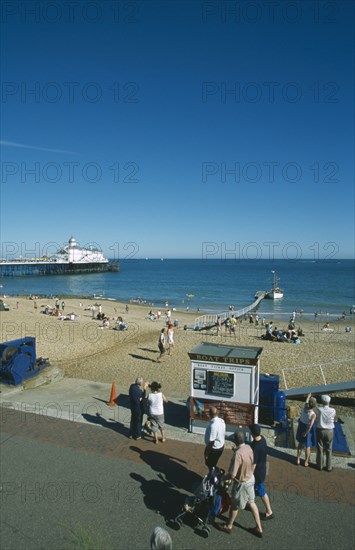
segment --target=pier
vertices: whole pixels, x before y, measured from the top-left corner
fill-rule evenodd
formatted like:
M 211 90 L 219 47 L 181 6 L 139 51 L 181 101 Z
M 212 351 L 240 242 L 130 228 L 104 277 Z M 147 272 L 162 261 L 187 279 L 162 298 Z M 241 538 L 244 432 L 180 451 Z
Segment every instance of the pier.
M 119 271 L 119 266 L 117 261 L 110 261 L 103 256 L 102 251 L 91 245 L 84 247 L 80 247 L 73 235 L 69 240 L 68 244 L 59 249 L 56 254 L 47 255 L 43 253 L 40 257 L 34 258 L 28 258 L 0 259 L 0 277 L 56 275 L 71 274 L 98 273 L 110 271 Z
M 220 318 L 222 325 L 226 320 L 226 319 L 231 317 L 233 314 L 235 318 L 239 318 L 243 316 L 256 309 L 262 300 L 267 296 L 268 292 L 264 291 L 258 291 L 255 295 L 255 301 L 251 304 L 242 309 L 235 311 L 229 311 L 221 313 L 215 314 L 207 314 L 196 318 L 193 327 L 187 327 L 199 331 L 205 329 L 212 328 L 216 323 L 218 317 Z
M 89 262 L 85 263 L 58 262 L 22 260 L 20 261 L 4 261 L 0 262 L 0 277 L 35 276 L 73 274 L 94 273 L 98 273 L 110 271 L 119 271 L 118 264 L 110 263 Z

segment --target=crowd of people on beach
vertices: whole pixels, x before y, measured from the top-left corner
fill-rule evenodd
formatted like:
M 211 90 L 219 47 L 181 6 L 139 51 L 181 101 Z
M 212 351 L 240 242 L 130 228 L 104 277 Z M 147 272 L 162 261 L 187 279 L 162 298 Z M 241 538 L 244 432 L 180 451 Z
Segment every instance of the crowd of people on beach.
M 225 332 L 231 334 L 229 336 L 236 335 L 237 326 L 241 324 L 244 320 L 257 327 L 261 326 L 266 328 L 265 333 L 261 335 L 261 339 L 277 342 L 300 343 L 300 337 L 305 335 L 301 327 L 296 328 L 295 323 L 295 313 L 294 311 L 286 329 L 280 329 L 276 326 L 274 326 L 273 321 L 267 323 L 265 317 L 260 318 L 258 314 L 252 314 L 246 315 L 241 318 L 237 319 L 233 313 L 223 321 L 221 320 L 221 316 L 217 316 L 215 324 L 213 325 L 216 329 L 216 335 L 221 336 L 222 326 L 224 326 Z
M 78 316 L 77 314 L 73 312 L 65 314 L 64 313 L 64 306 L 62 310 L 56 307 L 52 307 L 49 305 L 45 305 L 42 310 L 42 314 L 47 315 L 58 318 L 60 320 L 69 321 L 73 321 L 77 320 Z M 37 304 L 38 303 L 34 302 L 34 310 L 37 311 Z
M 300 337 L 304 335 L 303 331 L 300 326 L 297 330 L 292 321 L 289 322 L 287 329 L 282 330 L 275 326 L 275 328 L 271 320 L 266 326 L 266 331 L 264 335 L 261 335 L 263 339 L 275 342 L 284 342 L 289 343 L 300 344 L 301 342 Z
M 95 303 L 84 308 L 84 311 L 91 311 L 91 319 L 102 323 L 97 327 L 102 329 L 109 328 L 120 331 L 127 330 L 128 328 L 127 324 L 123 316 L 117 316 L 111 317 L 103 311 L 102 305 L 98 303 Z M 48 305 L 41 306 L 42 314 L 57 318 L 60 320 L 67 320 L 74 321 L 78 320 L 79 316 L 78 314 L 73 312 L 64 314 L 65 304 L 64 299 L 61 303 L 57 298 L 54 305 Z M 37 310 L 37 302 L 36 300 L 33 301 L 35 313 Z M 82 308 L 84 304 L 80 303 L 78 307 Z M 128 306 L 126 306 L 126 313 L 128 313 Z

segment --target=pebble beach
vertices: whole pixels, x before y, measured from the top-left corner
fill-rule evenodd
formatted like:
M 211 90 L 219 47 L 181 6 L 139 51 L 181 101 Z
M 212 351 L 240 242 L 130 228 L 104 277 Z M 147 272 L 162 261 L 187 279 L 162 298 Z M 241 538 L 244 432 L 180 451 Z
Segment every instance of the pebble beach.
M 128 304 L 130 310 L 126 313 L 126 304 L 106 300 L 98 301 L 76 298 L 65 298 L 65 315 L 75 313 L 75 321 L 61 320 L 54 316 L 42 314 L 46 307 L 55 308 L 55 300 L 46 298 L 32 299 L 8 296 L 3 299 L 10 311 L 1 312 L 1 342 L 7 341 L 26 336 L 35 336 L 37 356 L 48 357 L 51 364 L 59 367 L 67 377 L 107 383 L 115 382 L 121 387 L 128 387 L 139 374 L 149 381 L 158 380 L 167 395 L 185 397 L 190 396 L 190 363 L 188 352 L 196 345 L 203 341 L 232 345 L 262 347 L 260 372 L 280 375 L 280 389 L 304 386 L 322 383 L 321 365 L 327 383 L 353 380 L 354 376 L 354 319 L 350 316 L 345 320 L 340 319 L 330 323 L 331 331 L 322 331 L 324 322 L 304 320 L 300 314 L 296 318 L 296 327 L 301 327 L 304 333 L 300 344 L 294 344 L 266 341 L 260 337 L 265 331 L 264 327 L 255 325 L 244 319 L 238 322 L 236 332 L 232 335 L 223 327 L 218 337 L 214 328 L 200 332 L 183 328 L 193 326 L 197 313 L 185 311 L 172 311 L 172 321 L 178 320 L 178 325 L 174 330 L 174 346 L 170 355 L 166 354 L 161 363 L 156 362 L 159 353 L 157 344 L 160 331 L 167 324 L 164 310 L 161 318 L 152 321 L 148 317 L 151 308 L 147 306 Z M 110 319 L 110 327 L 102 328 L 102 322 L 92 318 L 91 306 L 96 303 L 96 312 L 101 303 L 102 312 Z M 114 330 L 114 319 L 122 315 L 128 329 L 123 331 Z M 351 407 L 355 392 L 338 394 Z M 287 322 L 274 319 L 274 324 L 282 329 L 287 327 Z M 346 325 L 351 327 L 351 333 L 345 331 Z

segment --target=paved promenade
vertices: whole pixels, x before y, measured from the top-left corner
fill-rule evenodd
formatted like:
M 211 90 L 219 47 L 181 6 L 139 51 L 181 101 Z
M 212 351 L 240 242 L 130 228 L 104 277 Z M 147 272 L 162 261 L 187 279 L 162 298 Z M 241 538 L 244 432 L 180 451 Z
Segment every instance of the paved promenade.
M 110 408 L 106 405 L 110 386 L 68 379 L 45 387 L 1 396 L 0 420 L 1 432 L 0 458 L 1 462 L 1 550 L 43 549 L 52 550 L 77 548 L 98 549 L 149 549 L 149 535 L 155 526 L 163 526 L 178 513 L 186 495 L 205 472 L 201 436 L 188 433 L 186 427 L 187 412 L 183 400 L 175 399 L 167 406 L 168 427 L 166 444 L 153 445 L 150 438 L 135 442 L 128 438 L 129 414 L 126 395 L 122 392 L 118 398 L 119 407 Z M 190 522 L 177 531 L 167 527 L 172 536 L 175 550 L 214 548 L 222 545 L 226 548 L 299 548 L 301 543 L 315 549 L 331 545 L 333 549 L 346 550 L 354 547 L 354 472 L 352 459 L 343 459 L 342 468 L 336 467 L 332 473 L 319 472 L 313 467 L 294 466 L 294 456 L 278 448 L 272 448 L 270 457 L 267 486 L 275 517 L 265 524 L 263 540 L 257 539 L 247 531 L 253 524 L 251 513 L 240 511 L 234 532 L 229 537 L 213 527 L 208 539 L 201 538 Z M 226 449 L 219 466 L 227 468 L 232 451 Z

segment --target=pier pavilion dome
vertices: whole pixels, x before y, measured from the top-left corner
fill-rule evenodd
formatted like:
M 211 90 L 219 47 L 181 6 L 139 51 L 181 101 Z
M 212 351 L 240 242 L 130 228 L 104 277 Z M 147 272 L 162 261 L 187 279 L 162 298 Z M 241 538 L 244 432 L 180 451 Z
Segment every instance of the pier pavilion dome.
M 69 262 L 75 262 L 82 261 L 83 256 L 85 253 L 84 249 L 80 249 L 82 248 L 77 244 L 76 240 L 72 235 L 69 240 L 68 252 L 68 256 Z
M 98 263 L 108 263 L 108 260 L 105 259 L 101 251 L 91 246 L 83 248 L 77 243 L 75 237 L 71 236 L 68 242 L 67 253 L 68 251 L 68 259 L 69 263 L 91 263 L 89 262 Z

